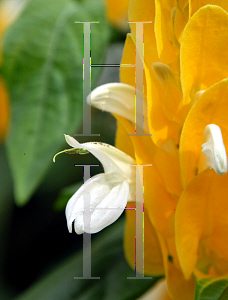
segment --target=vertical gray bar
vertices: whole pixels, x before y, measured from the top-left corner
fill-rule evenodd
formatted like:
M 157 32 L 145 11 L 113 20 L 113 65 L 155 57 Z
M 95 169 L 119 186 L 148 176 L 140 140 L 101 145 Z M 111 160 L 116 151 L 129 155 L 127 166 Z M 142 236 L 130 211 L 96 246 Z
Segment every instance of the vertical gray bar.
M 136 222 L 135 226 L 136 238 L 136 250 L 135 248 L 136 255 L 136 259 L 135 266 L 136 264 L 135 273 L 135 277 L 127 277 L 127 279 L 152 279 L 152 277 L 144 277 L 144 206 L 143 185 L 143 166 L 152 166 L 150 165 L 136 165 Z
M 128 22 L 131 23 L 135 23 L 136 25 L 136 80 L 135 84 L 136 88 L 136 92 L 135 113 L 135 125 L 136 129 L 135 134 L 128 134 L 128 136 L 150 136 L 153 134 L 145 134 L 144 131 L 144 117 L 140 119 L 136 117 L 138 113 L 138 115 L 144 116 L 144 110 L 143 108 L 144 106 L 142 101 L 140 101 L 139 91 L 143 91 L 143 81 L 144 59 L 144 27 L 143 29 L 144 23 L 153 23 L 151 22 L 143 21 L 141 22 Z
M 136 118 L 136 112 L 140 115 L 144 116 L 143 106 L 143 102 L 140 101 L 140 99 L 139 94 L 138 96 L 139 91 L 143 91 L 143 77 L 144 61 L 144 57 L 140 58 L 140 53 L 142 54 L 144 53 L 143 36 L 143 23 L 137 21 L 136 26 L 136 101 L 135 110 L 136 130 L 136 135 L 140 135 L 140 136 L 144 135 L 144 122 L 143 118 L 140 120 Z
M 86 187 L 84 185 L 83 201 L 84 199 L 84 209 L 83 220 L 84 224 L 83 243 L 83 277 L 74 277 L 74 279 L 100 279 L 100 277 L 91 277 L 91 234 L 87 232 L 91 232 L 90 225 L 91 221 L 90 204 L 91 197 L 90 196 L 90 190 L 84 188 Z M 98 165 L 74 165 L 77 166 L 83 166 L 84 172 L 83 180 L 85 184 L 85 182 L 90 179 L 90 167 L 95 166 L 100 166 Z
M 91 243 L 90 224 L 91 220 L 90 209 L 90 191 L 85 189 L 85 186 L 84 188 L 84 196 L 83 194 L 84 202 L 84 209 L 83 220 L 84 224 L 83 243 L 83 277 L 86 278 L 91 278 Z M 90 179 L 90 166 L 85 164 L 84 169 L 84 182 L 85 182 Z
M 91 23 L 100 23 L 98 22 L 75 22 L 78 23 L 83 23 L 83 133 L 81 134 L 76 134 L 73 136 L 100 136 L 100 134 L 92 134 L 91 131 L 91 106 L 87 104 L 86 97 L 87 99 L 87 97 L 91 91 Z
M 83 26 L 84 26 L 84 51 L 83 72 L 83 134 L 86 135 L 91 135 L 91 106 L 87 104 L 86 99 L 89 94 L 91 91 L 91 80 L 90 76 L 91 72 L 90 51 L 91 40 L 90 37 L 90 28 L 91 26 L 89 22 L 85 22 Z
M 142 183 L 140 179 L 140 172 L 143 173 L 143 166 L 137 164 L 136 169 L 136 219 L 136 272 L 138 271 L 137 270 L 142 270 L 143 272 L 143 273 L 135 273 L 137 278 L 144 277 L 144 206 L 143 189 Z

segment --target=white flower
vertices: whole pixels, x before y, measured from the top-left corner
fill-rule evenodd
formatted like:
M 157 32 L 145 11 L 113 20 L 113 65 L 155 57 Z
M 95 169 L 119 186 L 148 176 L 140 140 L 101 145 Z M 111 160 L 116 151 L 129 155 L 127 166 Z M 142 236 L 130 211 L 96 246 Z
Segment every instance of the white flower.
M 147 119 L 147 104 L 146 99 L 143 99 L 143 93 L 137 90 L 132 86 L 122 83 L 109 83 L 100 86 L 96 88 L 88 95 L 87 99 L 87 103 L 103 111 L 109 112 L 123 117 L 128 120 L 134 124 L 135 120 L 139 125 L 143 124 L 145 131 L 149 132 L 148 124 Z M 136 109 L 136 115 L 135 112 L 135 106 L 136 92 L 139 101 L 143 106 L 143 115 L 140 109 Z
M 83 186 L 70 198 L 66 207 L 66 216 L 68 229 L 71 233 L 73 221 L 76 234 L 82 234 L 84 230 L 83 213 L 84 215 L 84 201 L 83 196 L 85 192 L 90 194 L 90 213 L 91 217 L 90 228 L 90 232 L 86 233 L 96 233 L 117 220 L 125 209 L 128 200 L 134 201 L 135 195 L 135 167 L 130 166 L 135 163 L 134 159 L 114 147 L 107 144 L 96 142 L 92 142 L 80 144 L 80 143 L 70 136 L 65 135 L 66 142 L 74 148 L 81 149 L 85 149 L 94 155 L 101 163 L 104 169 L 104 173 L 94 176 L 85 182 Z
M 213 168 L 216 172 L 217 174 L 222 175 L 226 173 L 227 173 L 227 159 L 226 150 L 224 145 L 221 131 L 220 127 L 214 124 L 210 124 L 205 127 L 203 139 L 202 150 L 203 154 L 204 152 L 204 157 L 201 153 L 200 165 L 199 168 L 200 172 L 208 167 Z

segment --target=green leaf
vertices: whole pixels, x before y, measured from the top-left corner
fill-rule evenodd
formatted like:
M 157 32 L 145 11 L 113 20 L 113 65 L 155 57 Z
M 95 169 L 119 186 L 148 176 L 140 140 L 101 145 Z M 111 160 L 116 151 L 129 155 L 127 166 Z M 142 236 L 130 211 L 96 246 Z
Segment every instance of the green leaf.
M 4 38 L 3 49 L 3 74 L 9 87 L 12 104 L 12 120 L 7 145 L 8 155 L 13 176 L 16 202 L 19 205 L 24 205 L 40 183 L 52 160 L 53 156 L 59 151 L 64 141 L 64 134 L 72 134 L 76 132 L 81 124 L 82 120 L 83 88 L 83 24 L 75 24 L 75 21 L 100 21 L 100 24 L 91 24 L 91 50 L 93 63 L 102 63 L 109 37 L 109 30 L 105 22 L 105 15 L 102 1 L 94 0 L 80 2 L 69 0 L 31 0 L 27 5 L 17 21 L 9 30 Z M 93 82 L 97 79 L 101 68 L 93 68 L 92 77 Z
M 82 277 L 83 271 L 82 261 L 83 259 L 82 252 L 73 255 L 66 260 L 41 279 L 15 300 L 29 300 L 33 299 L 40 300 L 85 300 L 89 299 L 98 300 L 125 300 L 130 299 L 134 300 L 143 293 L 156 282 L 158 278 L 148 279 L 147 280 L 127 279 L 127 277 L 134 277 L 134 271 L 130 269 L 125 260 L 123 250 L 123 224 L 124 218 L 122 218 L 101 232 L 97 234 L 94 242 L 92 242 L 91 269 L 91 275 L 95 277 L 100 277 L 100 279 L 74 279 L 74 277 Z
M 83 185 L 83 181 L 80 181 L 75 184 L 68 187 L 64 188 L 54 204 L 54 209 L 57 211 L 61 211 L 65 209 L 67 203 L 73 194 Z
M 214 278 L 210 278 L 202 279 L 200 280 L 196 278 L 196 284 L 195 299 L 193 300 L 223 300 L 228 299 L 227 297 L 228 281 L 228 277 L 212 277 Z

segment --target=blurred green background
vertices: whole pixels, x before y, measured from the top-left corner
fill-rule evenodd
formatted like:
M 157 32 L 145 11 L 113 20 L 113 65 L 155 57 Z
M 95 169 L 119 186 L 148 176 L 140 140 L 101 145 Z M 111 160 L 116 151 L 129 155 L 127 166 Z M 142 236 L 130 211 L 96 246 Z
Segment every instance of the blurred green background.
M 73 164 L 98 164 L 96 160 L 91 154 L 83 156 L 63 154 L 57 157 L 55 165 L 51 160 L 57 152 L 67 148 L 63 133 L 71 135 L 82 132 L 83 74 L 83 31 L 82 24 L 75 24 L 75 21 L 101 21 L 91 26 L 91 55 L 93 64 L 105 63 L 114 64 L 120 63 L 126 31 L 112 27 L 106 19 L 105 6 L 103 2 L 98 0 L 83 1 L 57 0 L 35 0 L 29 1 L 0 1 L 0 23 L 11 21 L 1 38 L 2 59 L 0 66 L 0 79 L 9 95 L 7 99 L 2 92 L 0 102 L 8 103 L 10 110 L 10 120 L 0 146 L 0 299 L 50 299 L 135 299 L 145 291 L 156 279 L 139 281 L 127 280 L 128 276 L 134 276 L 134 271 L 129 268 L 124 258 L 123 243 L 124 215 L 115 224 L 92 236 L 92 276 L 99 276 L 101 280 L 74 280 L 74 276 L 82 276 L 82 236 L 68 233 L 64 212 L 67 201 L 82 183 L 83 177 L 83 169 Z M 116 125 L 115 120 L 110 114 L 92 108 L 92 133 L 99 133 L 101 137 L 78 137 L 79 142 L 100 141 L 114 145 Z M 92 88 L 105 83 L 119 81 L 119 68 L 92 68 Z M 102 167 L 91 169 L 91 175 L 102 172 Z M 3 119 L 5 112 L 1 105 L 0 117 Z

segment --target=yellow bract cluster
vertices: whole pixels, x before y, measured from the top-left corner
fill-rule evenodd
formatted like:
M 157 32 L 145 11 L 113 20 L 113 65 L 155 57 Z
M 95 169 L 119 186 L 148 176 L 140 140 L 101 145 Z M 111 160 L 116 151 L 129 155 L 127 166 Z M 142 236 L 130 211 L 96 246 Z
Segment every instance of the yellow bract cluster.
M 144 97 L 147 102 L 147 114 L 151 137 L 126 136 L 135 132 L 131 123 L 117 116 L 116 146 L 134 158 L 138 164 L 152 164 L 153 166 L 144 168 L 145 233 L 144 239 L 145 263 L 145 274 L 166 276 L 169 298 L 177 300 L 194 299 L 195 276 L 199 278 L 223 276 L 228 276 L 228 174 L 218 176 L 212 168 L 199 171 L 199 164 L 205 127 L 209 124 L 216 124 L 221 128 L 225 149 L 228 149 L 228 79 L 228 12 L 228 0 L 132 0 L 129 9 L 129 21 L 152 21 L 144 25 Z M 125 233 L 125 254 L 130 265 L 134 268 L 135 262 L 135 212 L 128 210 Z M 127 36 L 122 60 L 122 64 L 135 64 L 136 25 L 131 22 L 131 33 Z M 135 86 L 135 68 L 122 67 L 120 75 L 121 82 Z

